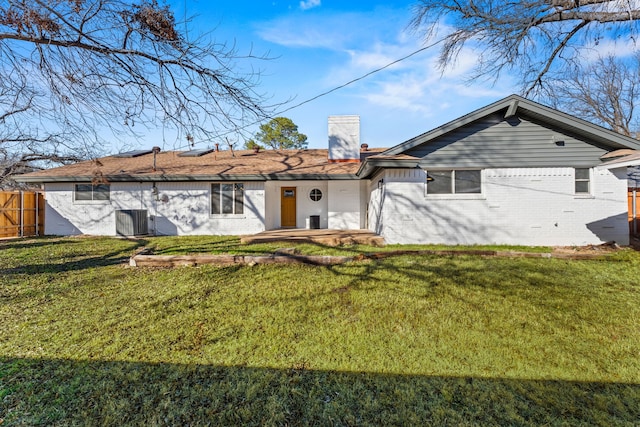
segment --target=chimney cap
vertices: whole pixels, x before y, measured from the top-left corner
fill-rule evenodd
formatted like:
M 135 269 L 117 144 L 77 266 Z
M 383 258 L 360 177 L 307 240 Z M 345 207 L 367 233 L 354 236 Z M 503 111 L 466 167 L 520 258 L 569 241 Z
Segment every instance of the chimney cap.
M 368 145 L 367 143 L 362 143 L 360 147 L 362 151 L 368 151 L 369 146 Z

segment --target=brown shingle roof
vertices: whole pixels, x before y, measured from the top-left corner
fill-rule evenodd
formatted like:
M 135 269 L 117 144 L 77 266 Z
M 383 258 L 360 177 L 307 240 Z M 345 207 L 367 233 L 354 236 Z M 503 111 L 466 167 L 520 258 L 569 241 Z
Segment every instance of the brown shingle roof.
M 177 151 L 159 152 L 156 158 L 156 171 L 153 170 L 153 153 L 130 158 L 110 156 L 27 174 L 17 177 L 20 181 L 35 182 L 68 181 L 90 180 L 103 177 L 109 181 L 160 180 L 237 179 L 256 179 L 355 178 L 360 163 L 328 163 L 328 149 L 309 149 L 307 150 L 267 150 L 255 153 L 251 150 L 236 150 L 233 157 L 230 150 L 214 152 L 198 157 L 180 157 Z M 362 153 L 362 158 L 380 152 L 384 149 L 372 149 Z
M 608 158 L 612 158 L 612 160 L 606 161 L 599 166 L 604 167 L 611 167 L 616 165 L 635 166 L 640 165 L 640 150 L 618 150 L 608 154 L 613 154 L 613 156 L 605 157 L 607 156 L 601 156 L 601 160 L 608 160 Z M 618 157 L 614 156 L 618 153 Z M 619 155 L 622 154 L 622 156 Z

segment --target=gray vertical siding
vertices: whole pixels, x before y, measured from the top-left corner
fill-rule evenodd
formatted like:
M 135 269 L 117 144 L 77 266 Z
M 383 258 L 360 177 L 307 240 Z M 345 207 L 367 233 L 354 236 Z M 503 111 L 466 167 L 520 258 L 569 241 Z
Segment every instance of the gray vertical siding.
M 409 150 L 405 153 L 418 157 L 428 166 L 437 167 L 550 167 L 557 166 L 580 167 L 590 167 L 600 163 L 599 157 L 608 151 L 571 135 L 557 131 L 521 117 L 508 120 L 501 119 L 502 115 L 492 115 L 462 127 Z M 563 141 L 564 145 L 557 145 L 556 141 Z

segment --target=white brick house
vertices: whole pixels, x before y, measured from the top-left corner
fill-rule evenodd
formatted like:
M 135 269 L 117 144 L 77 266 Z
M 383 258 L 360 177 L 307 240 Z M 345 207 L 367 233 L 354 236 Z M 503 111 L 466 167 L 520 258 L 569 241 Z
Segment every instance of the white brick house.
M 43 183 L 47 204 L 45 227 L 46 234 L 128 234 L 127 220 L 133 214 L 145 229 L 139 231 L 160 235 L 208 234 L 213 235 L 251 234 L 277 228 L 369 229 L 382 235 L 388 243 L 571 245 L 595 244 L 613 240 L 622 244 L 628 243 L 626 163 L 604 164 L 600 157 L 620 149 L 640 149 L 639 142 L 568 115 L 513 95 L 389 149 L 360 149 L 358 117 L 350 115 L 329 118 L 329 150 L 265 151 L 258 153 L 248 151 L 140 152 L 114 156 L 24 175 L 19 181 Z

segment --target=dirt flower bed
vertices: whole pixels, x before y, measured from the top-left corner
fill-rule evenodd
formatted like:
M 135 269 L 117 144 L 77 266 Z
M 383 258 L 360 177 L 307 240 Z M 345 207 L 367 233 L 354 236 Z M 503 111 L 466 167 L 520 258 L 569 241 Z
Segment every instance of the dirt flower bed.
M 554 247 L 552 253 L 563 254 L 583 253 L 602 254 L 606 254 L 616 252 L 623 249 L 621 246 L 614 242 L 608 242 L 603 244 L 597 245 L 573 246 L 566 246 Z

